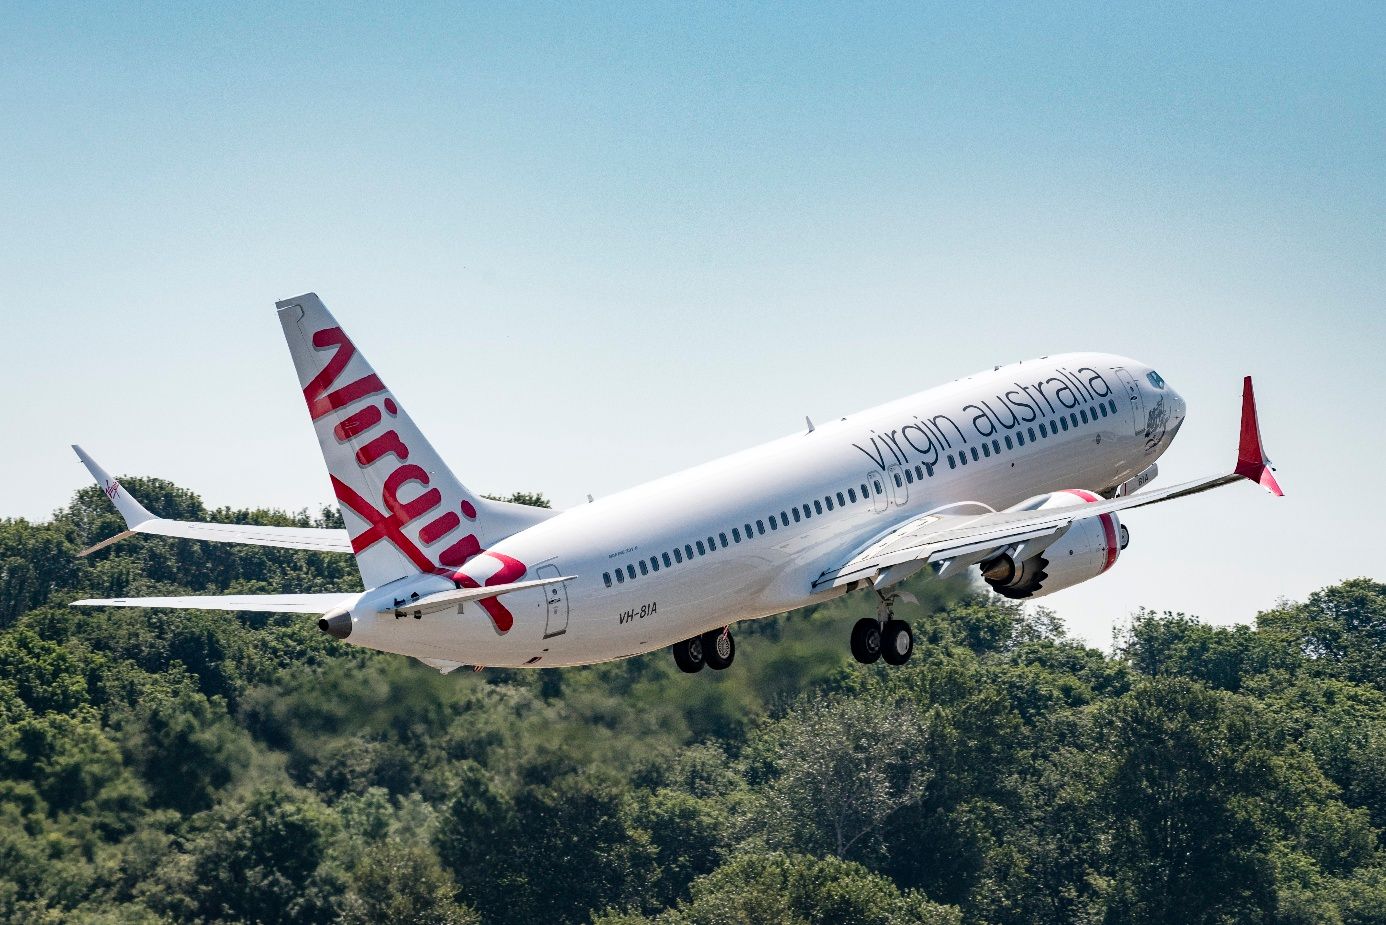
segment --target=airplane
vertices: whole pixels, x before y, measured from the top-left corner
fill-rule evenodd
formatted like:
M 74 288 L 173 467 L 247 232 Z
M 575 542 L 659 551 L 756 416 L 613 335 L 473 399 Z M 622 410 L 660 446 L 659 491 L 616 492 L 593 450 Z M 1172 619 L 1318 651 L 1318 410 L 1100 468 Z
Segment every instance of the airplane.
M 899 582 L 927 567 L 945 578 L 976 566 L 985 584 L 1004 597 L 1028 601 L 1095 578 L 1113 567 L 1130 536 L 1118 513 L 1247 480 L 1282 495 L 1262 445 L 1251 378 L 1244 378 L 1238 453 L 1231 472 L 1156 489 L 1148 487 L 1185 418 L 1186 402 L 1152 367 L 1125 356 L 1074 352 L 999 367 L 828 422 L 764 444 L 561 512 L 487 499 L 459 481 L 315 293 L 277 302 L 277 311 L 346 529 L 323 529 L 177 521 L 152 515 L 78 446 L 73 448 L 125 521 L 127 530 L 84 551 L 85 555 L 136 534 L 355 554 L 365 591 L 348 593 L 86 599 L 74 604 L 317 614 L 319 629 L 349 644 L 410 656 L 444 673 L 458 668 L 575 666 L 635 656 L 668 646 L 681 671 L 725 670 L 735 659 L 733 625 L 815 604 L 858 590 L 876 596 L 876 614 L 854 624 L 847 643 L 857 662 L 903 665 L 914 651 L 913 633 L 894 608 L 910 599 Z

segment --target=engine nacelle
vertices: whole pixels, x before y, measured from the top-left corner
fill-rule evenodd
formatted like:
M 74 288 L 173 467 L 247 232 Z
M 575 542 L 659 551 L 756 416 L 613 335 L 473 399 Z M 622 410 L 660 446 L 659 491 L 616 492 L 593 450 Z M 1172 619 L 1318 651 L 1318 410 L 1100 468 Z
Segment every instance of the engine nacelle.
M 1040 552 L 1017 561 L 1014 554 L 1025 555 L 1024 544 L 1017 550 L 1010 550 L 981 564 L 983 579 L 1000 595 L 1016 599 L 1034 598 L 1070 587 L 1100 575 L 1112 566 L 1129 541 L 1128 531 L 1113 512 L 1075 521 L 1062 536 Z M 1063 490 L 1032 498 L 1007 510 L 1030 511 L 1073 506 L 1102 500 L 1098 495 L 1082 490 Z

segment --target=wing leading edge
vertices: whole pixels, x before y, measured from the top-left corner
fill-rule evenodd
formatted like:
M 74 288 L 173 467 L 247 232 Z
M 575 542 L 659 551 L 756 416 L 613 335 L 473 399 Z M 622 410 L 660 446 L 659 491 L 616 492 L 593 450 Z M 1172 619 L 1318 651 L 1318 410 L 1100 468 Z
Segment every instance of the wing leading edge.
M 890 584 L 926 564 L 944 563 L 944 569 L 951 570 L 980 562 L 1012 545 L 1034 543 L 1038 548 L 1058 538 L 1075 521 L 1188 496 L 1247 479 L 1259 484 L 1276 497 L 1283 494 L 1274 476 L 1261 442 L 1251 377 L 1244 378 L 1239 447 L 1234 472 L 1074 507 L 1034 511 L 1000 512 L 977 515 L 927 514 L 916 517 L 884 534 L 840 566 L 824 570 L 812 584 L 815 591 L 870 579 L 879 586 Z
M 161 608 L 230 611 L 325 614 L 358 596 L 353 593 L 331 593 L 263 595 L 191 596 L 99 599 L 85 599 L 72 602 L 72 606 Z

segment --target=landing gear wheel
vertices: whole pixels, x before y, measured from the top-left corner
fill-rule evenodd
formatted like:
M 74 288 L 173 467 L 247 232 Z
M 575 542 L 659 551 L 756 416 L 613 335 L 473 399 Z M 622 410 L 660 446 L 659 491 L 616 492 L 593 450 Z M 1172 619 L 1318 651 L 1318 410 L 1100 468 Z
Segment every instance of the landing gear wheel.
M 688 673 L 696 673 L 704 667 L 705 661 L 705 650 L 702 637 L 696 636 L 690 639 L 675 643 L 672 648 L 675 661 L 681 671 Z
M 882 646 L 881 626 L 878 620 L 871 618 L 863 618 L 854 625 L 851 635 L 851 650 L 854 657 L 858 662 L 865 664 L 872 664 L 881 656 Z
M 888 664 L 896 666 L 905 664 L 912 654 L 914 643 L 911 628 L 907 622 L 898 620 L 888 620 L 885 625 L 882 633 L 881 646 L 881 655 Z
M 735 656 L 735 647 L 732 635 L 727 631 L 718 630 L 706 633 L 702 637 L 702 648 L 707 666 L 715 670 L 723 670 L 730 666 Z

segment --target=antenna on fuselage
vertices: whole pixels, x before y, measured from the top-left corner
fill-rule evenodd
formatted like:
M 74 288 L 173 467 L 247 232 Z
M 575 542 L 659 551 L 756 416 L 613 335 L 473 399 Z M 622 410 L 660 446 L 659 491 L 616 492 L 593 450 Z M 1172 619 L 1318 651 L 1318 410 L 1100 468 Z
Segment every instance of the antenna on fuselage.
M 805 420 L 807 427 L 807 432 L 810 433 L 814 432 L 815 426 L 812 421 L 810 417 L 806 415 Z

